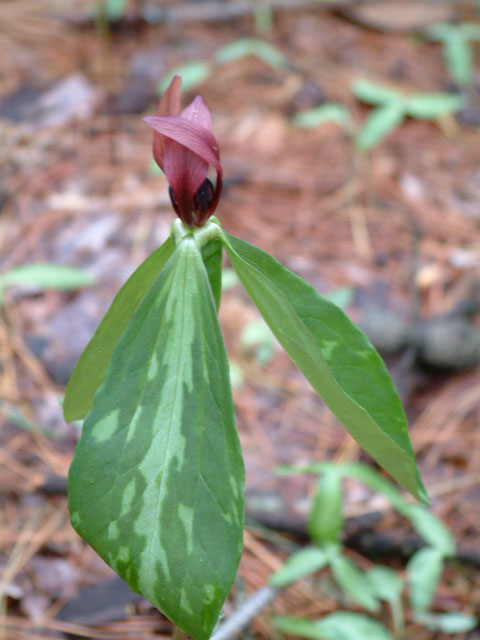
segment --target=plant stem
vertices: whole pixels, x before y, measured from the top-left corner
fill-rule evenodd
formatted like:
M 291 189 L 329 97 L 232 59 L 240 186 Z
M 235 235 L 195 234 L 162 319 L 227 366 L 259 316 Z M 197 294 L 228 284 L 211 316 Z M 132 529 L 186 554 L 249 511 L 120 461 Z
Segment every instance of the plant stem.
M 178 626 L 174 624 L 173 629 L 172 636 L 172 640 L 185 640 L 188 638 L 188 634 L 186 633 L 182 630 Z
M 405 627 L 403 609 L 402 602 L 400 596 L 390 602 L 392 617 L 394 636 L 396 640 L 402 640 L 405 636 Z

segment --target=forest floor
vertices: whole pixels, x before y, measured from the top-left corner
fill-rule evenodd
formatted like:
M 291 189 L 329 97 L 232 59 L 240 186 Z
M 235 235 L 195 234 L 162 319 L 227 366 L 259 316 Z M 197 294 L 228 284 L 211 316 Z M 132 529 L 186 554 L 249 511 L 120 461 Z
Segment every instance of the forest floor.
M 218 64 L 184 101 L 199 92 L 210 109 L 225 171 L 225 187 L 217 214 L 226 230 L 266 250 L 325 294 L 346 289 L 349 314 L 385 352 L 409 419 L 411 437 L 434 513 L 451 529 L 458 547 L 458 557 L 447 563 L 431 609 L 478 613 L 480 606 L 480 482 L 480 389 L 477 364 L 480 357 L 476 318 L 480 303 L 480 127 L 480 93 L 472 85 L 465 113 L 435 122 L 407 119 L 367 155 L 356 152 L 350 129 L 331 122 L 308 130 L 293 126 L 292 115 L 326 102 L 342 103 L 349 111 L 355 127 L 361 125 L 371 108 L 355 99 L 351 83 L 360 78 L 392 86 L 405 93 L 453 91 L 438 45 L 411 31 L 399 32 L 390 24 L 374 29 L 335 11 L 313 5 L 274 11 L 271 31 L 260 35 L 249 13 L 228 19 L 229 2 L 219 2 L 217 12 L 203 20 L 200 9 L 213 3 L 156 3 L 173 11 L 168 22 L 148 25 L 139 2 L 131 2 L 124 19 L 112 26 L 95 22 L 82 1 L 8 0 L 0 8 L 0 258 L 3 272 L 31 262 L 53 262 L 83 268 L 97 280 L 94 286 L 75 291 L 39 290 L 33 286 L 6 288 L 0 314 L 0 640 L 79 637 L 123 639 L 167 637 L 170 624 L 146 602 L 117 593 L 108 583 L 94 607 L 60 620 L 56 614 L 84 588 L 112 578 L 113 573 L 77 535 L 69 524 L 64 485 L 80 426 L 64 424 L 60 401 L 70 373 L 116 291 L 139 263 L 166 238 L 173 218 L 165 179 L 151 170 L 151 132 L 140 117 L 155 112 L 158 84 L 173 67 L 194 60 L 212 61 L 218 48 L 244 37 L 267 39 L 288 61 L 276 68 L 252 55 Z M 234 397 L 247 474 L 247 524 L 240 573 L 226 607 L 227 615 L 279 568 L 290 550 L 305 542 L 306 509 L 316 480 L 313 476 L 278 477 L 275 466 L 325 460 L 371 462 L 334 418 L 277 344 L 271 343 L 244 291 L 235 283 L 223 293 L 220 319 L 235 376 Z M 364 569 L 381 562 L 404 574 L 410 546 L 416 543 L 410 525 L 382 499 L 349 478 L 345 486 L 346 537 L 350 556 Z M 272 612 L 317 618 L 339 609 L 358 610 L 323 579 L 300 581 L 283 593 L 252 623 L 250 637 L 272 638 Z M 432 349 L 448 351 L 449 366 L 422 366 L 412 348 L 395 342 L 399 322 L 419 330 L 433 327 L 468 306 L 468 338 L 447 323 Z M 406 638 L 420 639 L 457 637 L 427 630 L 408 616 Z M 387 610 L 379 618 L 389 625 Z

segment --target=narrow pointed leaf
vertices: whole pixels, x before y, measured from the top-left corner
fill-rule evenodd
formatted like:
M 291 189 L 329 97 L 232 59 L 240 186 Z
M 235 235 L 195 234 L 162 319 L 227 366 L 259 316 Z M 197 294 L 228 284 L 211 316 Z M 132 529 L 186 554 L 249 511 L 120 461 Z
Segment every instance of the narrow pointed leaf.
M 426 547 L 416 552 L 410 559 L 407 566 L 407 580 L 409 588 L 409 597 L 410 603 L 413 609 L 420 612 L 428 609 L 434 597 L 438 582 L 441 576 L 443 569 L 443 556 L 441 552 L 434 548 Z
M 285 633 L 315 640 L 366 640 L 393 640 L 392 636 L 384 626 L 376 620 L 362 614 L 340 611 L 324 617 L 317 621 L 306 618 L 298 618 L 290 616 L 279 616 L 274 619 L 275 628 Z
M 273 68 L 285 68 L 288 64 L 288 60 L 280 51 L 269 43 L 263 40 L 254 38 L 244 38 L 235 41 L 224 46 L 217 50 L 215 54 L 215 59 L 219 64 L 223 64 L 252 55 L 260 59 Z
M 360 100 L 367 103 L 375 105 L 383 105 L 387 103 L 403 102 L 402 94 L 394 89 L 364 80 L 358 79 L 353 84 L 353 90 L 356 97 Z
M 383 361 L 365 336 L 340 309 L 319 294 L 316 290 L 269 255 L 247 243 L 224 233 L 224 242 L 231 262 L 244 286 L 277 339 L 326 403 L 352 435 L 380 465 L 411 493 L 422 500 L 428 500 L 417 470 L 402 406 Z
M 392 102 L 376 108 L 372 110 L 356 137 L 356 147 L 362 151 L 369 151 L 397 127 L 403 120 L 405 115 L 405 111 L 403 103 Z
M 454 554 L 456 549 L 455 542 L 450 532 L 443 522 L 427 509 L 421 505 L 408 503 L 404 508 L 402 512 L 410 521 L 416 531 L 428 544 L 436 549 L 444 556 L 450 556 Z
M 228 366 L 213 299 L 200 251 L 189 236 L 178 244 L 173 255 L 142 302 L 116 347 L 109 367 L 84 426 L 69 474 L 69 505 L 73 527 L 135 591 L 142 594 L 195 640 L 208 640 L 234 578 L 241 552 L 243 527 L 243 462 L 234 420 L 233 404 L 228 379 Z
M 367 578 L 376 597 L 387 602 L 393 603 L 400 598 L 403 587 L 403 582 L 396 572 L 387 567 L 381 566 L 376 566 L 367 572 Z
M 84 418 L 92 406 L 95 393 L 103 378 L 115 346 L 140 302 L 155 280 L 172 253 L 174 246 L 173 240 L 169 238 L 142 263 L 121 288 L 79 360 L 67 386 L 63 407 L 65 419 L 70 421 Z
M 367 574 L 360 570 L 350 559 L 345 556 L 338 554 L 331 559 L 330 564 L 334 578 L 343 591 L 345 591 L 352 600 L 370 611 L 377 611 L 379 604 L 374 589 L 368 578 Z
M 292 119 L 292 125 L 309 129 L 328 123 L 333 122 L 346 128 L 350 128 L 352 123 L 350 114 L 347 108 L 341 104 L 327 102 L 317 107 L 295 114 Z
M 406 105 L 406 110 L 409 116 L 420 119 L 434 120 L 446 114 L 455 112 L 462 108 L 463 104 L 463 99 L 461 96 L 444 93 L 423 93 L 410 96 Z
M 46 289 L 69 290 L 93 285 L 96 279 L 90 274 L 80 269 L 66 265 L 43 262 L 25 264 L 15 267 L 0 276 L 4 286 L 30 286 L 37 289 Z
M 342 509 L 343 501 L 343 491 L 341 470 L 332 465 L 325 470 L 318 480 L 308 520 L 308 532 L 311 538 L 318 544 L 335 543 L 339 542 L 340 535 L 342 531 L 344 522 Z
M 313 573 L 324 567 L 328 561 L 329 557 L 329 553 L 325 550 L 317 547 L 307 547 L 291 555 L 282 568 L 275 572 L 270 578 L 269 583 L 276 587 L 283 587 L 303 577 Z
M 474 69 L 474 54 L 472 46 L 468 41 L 464 34 L 460 31 L 451 32 L 449 37 L 444 42 L 443 47 L 443 51 L 445 63 L 454 81 L 460 86 L 468 85 L 472 81 Z
M 459 612 L 450 612 L 441 614 L 432 612 L 426 612 L 422 613 L 417 613 L 414 617 L 415 622 L 421 624 L 431 631 L 435 632 L 440 631 L 444 633 L 453 634 L 465 633 L 474 629 L 478 625 L 478 620 L 475 616 L 466 614 Z

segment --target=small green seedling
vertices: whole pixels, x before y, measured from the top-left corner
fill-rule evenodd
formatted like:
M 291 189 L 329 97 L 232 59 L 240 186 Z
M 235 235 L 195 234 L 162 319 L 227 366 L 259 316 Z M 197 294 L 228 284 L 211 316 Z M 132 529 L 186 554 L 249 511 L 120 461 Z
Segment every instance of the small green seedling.
M 442 625 L 443 630 L 447 629 L 449 622 L 452 629 L 476 624 L 474 617 L 460 614 L 441 614 L 447 617 L 422 617 L 431 603 L 443 569 L 444 560 L 455 553 L 455 545 L 450 533 L 440 520 L 424 507 L 409 502 L 392 483 L 375 470 L 359 463 L 350 463 L 338 466 L 327 462 L 298 467 L 280 467 L 279 472 L 283 474 L 314 473 L 319 476 L 308 519 L 308 531 L 313 543 L 290 556 L 283 567 L 271 576 L 270 584 L 276 587 L 284 587 L 301 578 L 328 567 L 336 583 L 352 602 L 371 612 L 377 612 L 382 601 L 388 604 L 391 609 L 393 632 L 396 639 L 404 638 L 404 617 L 402 594 L 405 584 L 398 574 L 388 567 L 378 566 L 363 572 L 345 555 L 341 540 L 344 525 L 343 512 L 343 479 L 348 476 L 357 479 L 374 491 L 384 495 L 395 509 L 409 520 L 415 530 L 426 542 L 426 546 L 415 553 L 407 565 L 407 585 L 409 589 L 409 599 L 417 620 L 427 620 L 432 625 Z M 345 612 L 338 612 L 319 621 L 290 617 L 276 618 L 275 623 L 278 629 L 284 632 L 309 638 L 355 639 L 369 637 L 380 640 L 392 638 L 389 631 L 377 621 L 362 615 Z
M 182 89 L 185 93 L 197 87 L 215 72 L 218 67 L 233 61 L 247 57 L 252 56 L 260 59 L 273 69 L 285 68 L 288 64 L 287 58 L 275 47 L 264 40 L 253 38 L 246 38 L 236 40 L 218 49 L 214 54 L 212 60 L 199 60 L 189 61 L 178 66 L 168 73 L 159 85 L 159 93 L 163 94 L 175 75 L 180 75 L 182 79 Z
M 473 42 L 480 42 L 480 23 L 473 23 L 468 22 L 460 24 L 440 23 L 433 26 L 427 30 L 426 35 L 431 40 L 442 42 L 444 61 L 452 79 L 460 87 L 464 87 L 472 84 L 474 73 L 474 55 Z
M 464 105 L 464 101 L 461 96 L 445 93 L 418 93 L 406 96 L 396 90 L 364 80 L 356 80 L 353 85 L 353 90 L 357 98 L 362 101 L 376 106 L 356 135 L 356 145 L 359 150 L 365 152 L 370 150 L 403 122 L 406 117 L 410 117 L 418 119 L 436 121 L 443 116 L 459 111 Z
M 347 131 L 352 133 L 353 127 L 353 122 L 350 114 L 347 108 L 342 104 L 331 102 L 327 102 L 314 108 L 298 113 L 293 116 L 291 121 L 293 125 L 302 128 L 310 129 L 324 124 L 333 122 L 337 124 Z

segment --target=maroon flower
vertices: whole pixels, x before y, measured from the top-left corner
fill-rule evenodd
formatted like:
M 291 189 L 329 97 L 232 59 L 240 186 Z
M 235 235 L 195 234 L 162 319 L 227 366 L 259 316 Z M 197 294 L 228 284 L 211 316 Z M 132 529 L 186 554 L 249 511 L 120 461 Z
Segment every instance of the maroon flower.
M 197 96 L 190 105 L 180 112 L 181 77 L 176 74 L 158 104 L 156 116 L 147 117 L 143 120 L 154 129 L 153 152 L 155 161 L 164 172 L 170 185 L 169 191 L 173 207 L 176 213 L 188 227 L 202 227 L 215 209 L 221 192 L 223 171 L 220 162 L 218 145 L 212 133 L 211 116 L 201 97 Z M 215 189 L 207 176 L 210 164 L 216 169 L 217 175 Z

